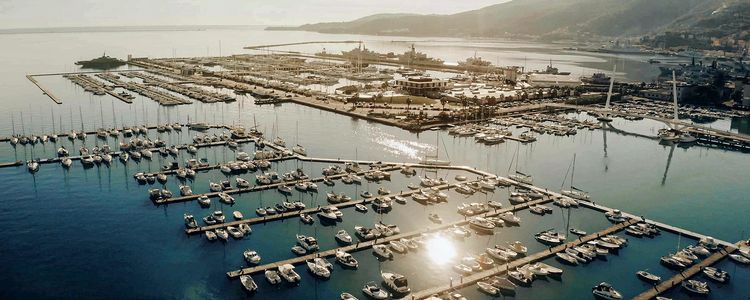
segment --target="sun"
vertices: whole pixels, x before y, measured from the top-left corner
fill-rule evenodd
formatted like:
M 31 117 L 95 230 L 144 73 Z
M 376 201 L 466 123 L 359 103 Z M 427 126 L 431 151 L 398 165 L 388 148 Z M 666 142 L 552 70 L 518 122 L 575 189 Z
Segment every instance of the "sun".
M 445 264 L 451 261 L 455 258 L 456 254 L 456 250 L 451 240 L 447 239 L 442 236 L 436 236 L 432 237 L 426 241 L 426 246 L 427 254 L 432 261 L 438 264 Z

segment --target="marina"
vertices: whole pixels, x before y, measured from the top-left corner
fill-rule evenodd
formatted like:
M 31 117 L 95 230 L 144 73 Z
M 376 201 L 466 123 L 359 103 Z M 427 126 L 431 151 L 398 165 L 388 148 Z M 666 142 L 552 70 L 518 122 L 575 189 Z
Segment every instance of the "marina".
M 398 72 L 422 72 L 441 80 L 462 76 L 461 67 L 406 67 L 393 60 L 361 60 L 370 66 L 337 66 L 352 59 L 288 52 L 316 52 L 323 45 L 348 51 L 360 35 L 340 44 L 330 34 L 320 42 L 301 42 L 291 35 L 231 56 L 209 56 L 203 48 L 171 56 L 157 49 L 153 58 L 132 58 L 127 66 L 105 71 L 66 72 L 20 76 L 38 87 L 15 95 L 48 105 L 11 107 L 11 117 L 0 123 L 0 174 L 7 182 L 10 198 L 0 223 L 8 231 L 0 235 L 15 242 L 2 246 L 3 252 L 16 253 L 2 261 L 14 275 L 0 275 L 0 279 L 19 288 L 0 296 L 45 298 L 53 290 L 68 290 L 85 298 L 276 298 L 367 299 L 378 290 L 395 299 L 495 299 L 597 299 L 591 288 L 618 291 L 623 299 L 688 298 L 693 294 L 682 285 L 692 279 L 708 285 L 711 299 L 748 298 L 740 283 L 750 277 L 750 268 L 728 255 L 746 253 L 745 185 L 739 183 L 750 140 L 741 125 L 749 118 L 745 112 L 680 105 L 677 121 L 670 101 L 659 103 L 626 97 L 609 104 L 581 104 L 587 95 L 560 95 L 561 89 L 519 86 L 519 90 L 540 98 L 523 98 L 514 85 L 499 83 L 479 88 L 471 85 L 447 93 L 455 99 L 409 95 L 404 91 L 366 87 L 407 78 Z M 461 101 L 456 95 L 463 92 L 506 97 L 493 105 Z M 674 128 L 697 139 L 692 143 L 662 140 L 664 128 Z M 373 48 L 411 51 L 404 43 L 363 38 Z M 660 259 L 697 255 L 684 269 L 673 269 Z M 721 283 L 705 275 L 706 266 L 731 274 L 731 281 Z M 708 239 L 718 247 L 707 255 L 694 252 Z M 248 41 L 229 42 L 226 33 L 224 49 L 243 49 Z M 444 41 L 415 42 L 436 57 L 430 44 L 452 45 Z M 341 92 L 349 86 L 359 86 L 360 100 Z M 37 290 L 26 282 L 37 277 L 50 283 Z M 660 279 L 647 283 L 635 272 L 644 270 Z M 114 158 L 111 164 L 89 162 L 104 153 Z M 82 154 L 107 146 L 111 151 Z M 396 284 L 397 278 L 408 279 L 408 286 Z M 105 271 L 112 265 L 121 266 L 118 272 Z M 60 147 L 71 153 L 58 158 Z

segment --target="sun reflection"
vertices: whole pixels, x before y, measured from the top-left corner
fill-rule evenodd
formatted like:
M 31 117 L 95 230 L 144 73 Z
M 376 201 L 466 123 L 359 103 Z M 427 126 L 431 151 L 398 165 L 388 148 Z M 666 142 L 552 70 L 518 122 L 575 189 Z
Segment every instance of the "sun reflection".
M 441 264 L 445 264 L 451 262 L 455 258 L 456 254 L 456 250 L 451 240 L 441 236 L 430 237 L 426 242 L 427 249 L 427 254 L 434 263 Z

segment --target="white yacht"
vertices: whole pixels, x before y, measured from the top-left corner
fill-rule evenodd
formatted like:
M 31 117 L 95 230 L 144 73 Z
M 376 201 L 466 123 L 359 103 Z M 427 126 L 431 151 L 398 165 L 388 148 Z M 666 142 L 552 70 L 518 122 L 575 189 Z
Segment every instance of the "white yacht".
M 314 237 L 310 236 L 300 235 L 296 235 L 297 243 L 307 251 L 310 252 L 318 251 L 319 247 L 317 240 Z
M 694 294 L 701 295 L 706 295 L 710 293 L 710 289 L 706 282 L 698 281 L 699 280 L 694 280 L 690 279 L 692 280 L 687 280 L 682 282 L 682 287 L 687 291 Z
M 609 283 L 603 282 L 592 288 L 592 293 L 597 297 L 602 299 L 613 300 L 617 300 L 622 299 L 621 293 L 613 288 Z
M 382 272 L 381 275 L 386 287 L 401 295 L 410 293 L 411 289 L 408 286 L 408 282 L 407 278 L 403 275 L 396 273 L 386 272 Z
M 72 164 L 72 160 L 70 158 L 66 157 L 61 160 L 61 164 L 66 168 L 70 168 Z
M 278 271 L 280 276 L 285 280 L 290 283 L 296 283 L 300 281 L 301 280 L 301 276 L 297 273 L 295 272 L 294 267 L 293 265 L 289 264 L 285 264 L 278 267 Z
M 276 270 L 266 270 L 264 274 L 265 277 L 268 282 L 273 285 L 277 284 L 281 282 L 281 278 Z
M 244 289 L 248 292 L 251 293 L 257 291 L 258 287 L 257 285 L 250 275 L 240 275 L 240 280 Z
M 380 257 L 384 258 L 389 259 L 393 257 L 393 253 L 384 245 L 380 244 L 377 244 L 372 246 L 373 250 L 374 253 Z
M 390 295 L 389 293 L 379 288 L 375 282 L 368 282 L 363 288 L 362 290 L 364 294 L 365 294 L 369 297 L 376 300 L 382 300 L 387 299 L 391 296 Z
M 353 240 L 346 230 L 339 230 L 336 234 L 335 236 L 336 240 L 344 244 L 351 244 Z
M 315 275 L 321 278 L 330 278 L 331 273 L 329 269 L 326 267 L 315 262 L 311 260 L 307 260 L 306 263 L 309 271 Z
M 358 266 L 358 261 L 350 254 L 346 252 L 342 251 L 338 250 L 340 251 L 336 251 L 335 257 L 337 262 L 346 267 L 353 268 L 357 268 Z

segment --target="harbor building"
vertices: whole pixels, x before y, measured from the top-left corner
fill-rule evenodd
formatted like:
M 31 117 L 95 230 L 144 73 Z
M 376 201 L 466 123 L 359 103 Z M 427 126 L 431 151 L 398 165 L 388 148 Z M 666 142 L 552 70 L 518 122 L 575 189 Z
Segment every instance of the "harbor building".
M 410 77 L 404 79 L 400 79 L 395 82 L 397 88 L 411 95 L 422 96 L 439 95 L 443 91 L 449 89 L 449 81 L 430 77 L 420 76 Z

